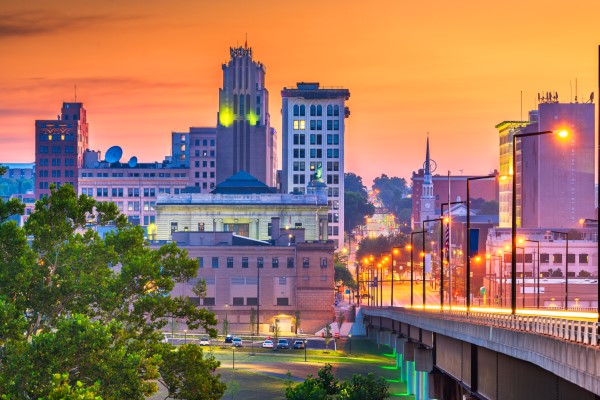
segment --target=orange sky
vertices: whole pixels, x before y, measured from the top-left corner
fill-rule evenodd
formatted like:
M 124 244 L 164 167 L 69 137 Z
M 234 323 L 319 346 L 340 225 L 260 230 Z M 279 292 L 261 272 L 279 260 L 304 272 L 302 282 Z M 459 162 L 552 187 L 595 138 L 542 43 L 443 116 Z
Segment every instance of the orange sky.
M 73 101 L 73 86 L 77 83 L 77 97 L 88 110 L 91 148 L 104 151 L 114 143 L 123 146 L 125 159 L 136 154 L 141 161 L 161 160 L 170 153 L 170 131 L 186 130 L 190 126 L 215 126 L 222 65 L 229 58 L 229 46 L 243 45 L 246 32 L 256 60 L 266 64 L 272 126 L 281 132 L 281 88 L 299 81 L 317 81 L 326 86 L 342 86 L 350 89 L 350 118 L 346 120 L 346 171 L 360 174 L 367 185 L 381 173 L 408 178 L 423 163 L 426 134 L 430 133 L 432 158 L 437 161 L 439 173 L 485 174 L 497 167 L 498 141 L 494 126 L 501 121 L 521 119 L 520 95 L 523 91 L 523 117 L 535 104 L 537 92 L 556 91 L 564 103 L 574 99 L 576 78 L 580 101 L 597 89 L 600 1 L 504 0 L 495 2 L 478 0 L 382 1 L 244 1 L 232 0 L 26 1 L 0 0 L 0 162 L 31 162 L 34 158 L 34 119 L 52 119 L 59 113 L 62 101 Z

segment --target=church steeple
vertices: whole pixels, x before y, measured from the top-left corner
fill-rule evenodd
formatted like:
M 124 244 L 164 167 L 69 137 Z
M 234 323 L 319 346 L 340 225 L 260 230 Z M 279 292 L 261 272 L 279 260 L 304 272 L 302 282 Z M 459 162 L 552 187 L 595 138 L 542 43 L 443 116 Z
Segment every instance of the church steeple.
M 425 169 L 425 175 L 429 175 L 431 174 L 430 167 L 430 159 L 429 140 L 429 136 L 427 136 L 426 149 Z
M 421 221 L 432 219 L 435 215 L 435 200 L 433 188 L 432 169 L 432 162 L 430 155 L 429 137 L 428 135 L 426 145 L 426 154 L 424 166 L 423 179 L 420 202 L 420 217 Z

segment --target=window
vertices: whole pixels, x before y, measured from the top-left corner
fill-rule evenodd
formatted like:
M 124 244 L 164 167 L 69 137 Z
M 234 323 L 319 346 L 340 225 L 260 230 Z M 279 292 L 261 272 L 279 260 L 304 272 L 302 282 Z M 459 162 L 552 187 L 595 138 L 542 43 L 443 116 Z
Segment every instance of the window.
M 294 268 L 294 258 L 292 257 L 288 257 L 287 260 L 287 268 Z
M 204 268 L 204 266 L 203 257 L 197 257 L 198 267 L 200 268 Z
M 540 256 L 540 263 L 549 263 L 550 261 L 550 257 L 548 253 L 541 253 Z
M 257 268 L 263 268 L 264 266 L 264 261 L 263 257 L 258 257 L 257 260 Z
M 255 306 L 259 303 L 258 302 L 256 297 L 248 297 L 246 300 L 246 305 L 249 306 Z
M 287 298 L 277 298 L 277 306 L 288 306 L 289 304 L 289 299 Z
M 317 121 L 315 120 L 310 120 L 310 130 L 316 130 L 317 125 Z
M 294 149 L 293 152 L 293 157 L 296 158 L 306 158 L 305 151 L 305 149 Z
M 320 267 L 322 268 L 326 268 L 327 266 L 327 258 L 321 258 L 320 261 Z
M 303 134 L 294 134 L 293 139 L 293 144 L 296 145 L 304 145 L 305 143 L 305 135 Z
M 588 254 L 579 254 L 579 264 L 588 264 L 589 260 Z
M 328 105 L 327 108 L 327 116 L 332 116 L 333 114 L 333 107 L 332 105 Z
M 293 108 L 293 116 L 299 116 L 299 105 L 294 105 Z
M 203 301 L 203 305 L 206 306 L 214 306 L 215 304 L 215 298 L 213 297 L 205 297 Z
M 336 105 L 334 107 L 334 114 L 332 115 L 336 116 L 339 116 L 339 107 L 340 106 Z
M 334 129 L 332 130 L 339 130 L 339 122 L 338 120 L 334 120 L 333 123 L 333 127 Z
M 317 105 L 317 116 L 322 116 L 322 107 L 321 105 Z
M 219 261 L 218 257 L 212 257 L 212 268 L 218 268 L 219 266 Z
M 309 268 L 309 259 L 308 257 L 304 257 L 303 260 L 303 268 Z
M 204 232 L 205 228 L 205 224 L 203 223 L 198 223 L 198 231 L 200 232 Z
M 227 268 L 233 268 L 234 266 L 234 261 L 233 257 L 227 257 Z
M 300 105 L 300 116 L 305 116 L 306 112 L 305 111 L 305 105 Z
M 248 268 L 249 266 L 248 257 L 242 257 L 242 268 Z
M 562 263 L 562 254 L 556 253 L 554 254 L 553 255 L 553 263 Z
M 275 258 L 272 258 L 272 268 L 279 268 L 279 259 L 277 257 L 273 257 Z
M 237 306 L 243 306 L 244 304 L 244 298 L 242 297 L 233 297 L 232 305 Z
M 287 280 L 286 277 L 279 277 L 278 280 L 278 284 L 283 286 L 287 284 Z
M 310 116 L 316 116 L 316 107 L 315 105 L 311 105 L 310 108 Z

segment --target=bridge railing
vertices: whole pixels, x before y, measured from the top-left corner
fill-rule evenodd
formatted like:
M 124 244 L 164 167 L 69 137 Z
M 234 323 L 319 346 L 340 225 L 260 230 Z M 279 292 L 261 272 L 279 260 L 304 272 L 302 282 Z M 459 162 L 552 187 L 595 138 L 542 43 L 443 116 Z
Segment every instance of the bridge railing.
M 581 320 L 577 320 L 546 316 L 524 315 L 515 315 L 503 313 L 482 312 L 478 311 L 454 310 L 435 311 L 429 310 L 415 310 L 403 309 L 406 313 L 423 314 L 421 313 L 435 314 L 437 318 L 458 320 L 480 325 L 491 326 L 549 336 L 585 345 L 596 346 L 600 345 L 600 325 L 597 321 Z

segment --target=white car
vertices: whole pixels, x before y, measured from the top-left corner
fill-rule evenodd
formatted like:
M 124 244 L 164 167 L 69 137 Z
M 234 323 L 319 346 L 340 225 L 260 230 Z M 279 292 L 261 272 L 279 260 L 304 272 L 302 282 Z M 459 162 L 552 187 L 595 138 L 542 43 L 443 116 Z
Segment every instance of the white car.
M 273 341 L 271 340 L 265 340 L 262 344 L 262 348 L 273 348 L 274 346 Z
M 203 338 L 200 338 L 199 344 L 203 346 L 210 346 L 210 339 L 206 337 L 201 337 Z

